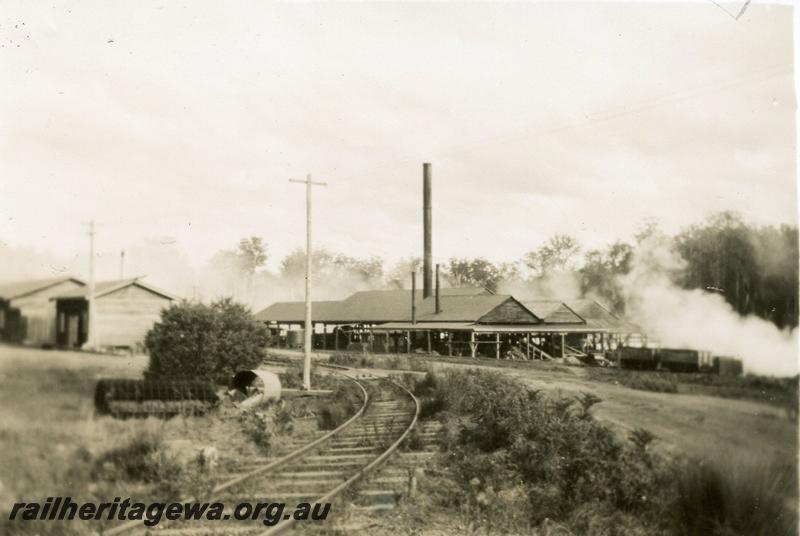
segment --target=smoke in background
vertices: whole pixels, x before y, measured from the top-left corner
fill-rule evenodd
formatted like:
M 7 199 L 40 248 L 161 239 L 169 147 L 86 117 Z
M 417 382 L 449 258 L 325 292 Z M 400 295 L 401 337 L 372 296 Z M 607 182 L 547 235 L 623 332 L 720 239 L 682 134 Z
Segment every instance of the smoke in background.
M 250 270 L 240 262 L 233 250 L 220 252 L 200 266 L 193 266 L 179 244 L 169 237 L 153 237 L 125 249 L 124 266 L 120 263 L 120 251 L 98 248 L 95 263 L 96 281 L 118 280 L 122 272 L 124 279 L 136 277 L 183 299 L 209 301 L 228 296 L 249 306 L 256 311 L 276 301 L 302 300 L 304 296 L 304 254 L 296 252 L 283 261 L 290 261 L 276 271 L 262 269 Z M 356 291 L 392 286 L 393 273 L 388 273 L 384 281 L 383 267 L 374 260 L 359 260 L 331 254 L 321 249 L 314 254 L 314 300 L 342 299 Z M 15 247 L 0 243 L 0 283 L 71 275 L 86 280 L 88 276 L 88 251 L 82 251 L 69 258 L 61 258 L 51 252 Z M 398 273 L 404 272 L 402 260 L 394 270 Z
M 782 376 L 798 374 L 798 347 L 796 330 L 780 330 L 772 323 L 753 315 L 741 316 L 727 303 L 721 295 L 698 289 L 687 290 L 674 285 L 674 276 L 684 268 L 684 262 L 667 241 L 654 237 L 643 242 L 634 254 L 631 271 L 620 279 L 626 298 L 629 316 L 644 328 L 650 338 L 658 340 L 662 346 L 709 350 L 715 355 L 732 356 L 742 359 L 745 372 L 758 374 Z
M 75 260 L 61 259 L 51 254 L 29 248 L 13 247 L 0 242 L 0 282 L 4 282 L 38 278 L 44 278 L 57 277 L 74 273 L 76 266 Z
M 498 294 L 509 294 L 520 300 L 553 299 L 558 299 L 563 301 L 577 299 L 582 297 L 580 279 L 576 272 L 558 271 L 538 277 L 526 278 L 515 278 L 511 280 L 501 282 L 498 286 Z

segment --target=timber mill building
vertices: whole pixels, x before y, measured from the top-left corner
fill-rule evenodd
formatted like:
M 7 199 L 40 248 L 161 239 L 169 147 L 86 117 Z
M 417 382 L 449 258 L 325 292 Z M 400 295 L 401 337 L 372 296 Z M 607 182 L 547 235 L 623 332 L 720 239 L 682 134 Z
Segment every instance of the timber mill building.
M 443 355 L 465 356 L 510 357 L 526 359 L 580 355 L 589 346 L 597 350 L 610 348 L 641 331 L 637 326 L 618 317 L 593 300 L 539 300 L 521 301 L 510 295 L 495 294 L 483 288 L 447 288 L 438 290 L 438 297 L 425 298 L 422 291 L 398 290 L 378 290 L 357 292 L 342 301 L 319 301 L 312 304 L 313 346 L 318 349 L 337 350 L 354 349 L 375 352 L 399 353 L 412 352 L 436 352 Z M 274 344 L 291 347 L 301 347 L 303 339 L 304 302 L 278 302 L 257 313 L 256 318 L 271 327 Z

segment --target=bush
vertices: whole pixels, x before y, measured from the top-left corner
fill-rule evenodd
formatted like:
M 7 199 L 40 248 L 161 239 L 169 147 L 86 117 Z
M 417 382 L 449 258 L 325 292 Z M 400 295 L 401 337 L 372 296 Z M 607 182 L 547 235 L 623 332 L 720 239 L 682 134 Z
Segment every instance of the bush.
M 621 383 L 631 388 L 641 390 L 666 393 L 678 393 L 678 382 L 674 376 L 659 375 L 645 372 L 643 373 L 635 373 L 621 377 Z
M 706 466 L 691 460 L 664 459 L 649 447 L 657 438 L 645 429 L 632 430 L 626 443 L 593 418 L 589 409 L 601 400 L 588 393 L 576 398 L 548 398 L 527 389 L 522 383 L 497 373 L 452 370 L 416 381 L 415 393 L 439 402 L 447 415 L 445 439 L 446 460 L 461 487 L 456 499 L 466 506 L 474 521 L 490 532 L 549 533 L 550 524 L 556 524 L 569 534 L 617 534 L 624 535 L 673 534 L 725 536 L 738 535 L 797 534 L 797 511 L 788 505 L 797 505 L 796 470 L 792 467 L 761 467 L 752 460 L 736 460 L 721 455 L 720 462 Z M 524 506 L 524 516 L 504 520 L 503 513 Z
M 144 343 L 150 355 L 150 361 L 145 375 L 147 379 L 170 378 L 188 378 L 208 380 L 226 384 L 235 372 L 253 368 L 260 364 L 266 356 L 266 347 L 269 341 L 269 331 L 265 325 L 255 320 L 247 308 L 227 298 L 208 305 L 197 303 L 182 302 L 163 311 L 160 319 L 147 334 Z
M 503 508 L 496 503 L 503 497 L 514 497 L 515 504 L 524 488 L 527 506 L 524 518 L 528 527 L 541 525 L 548 519 L 567 523 L 585 504 L 596 503 L 607 509 L 626 513 L 641 530 L 649 523 L 660 524 L 661 497 L 669 478 L 668 466 L 646 449 L 631 443 L 621 443 L 610 430 L 594 420 L 589 410 L 600 399 L 587 393 L 577 399 L 550 399 L 501 374 L 475 371 L 449 371 L 442 375 L 431 375 L 418 383 L 417 389 L 463 422 L 458 434 L 448 434 L 449 461 L 467 497 L 475 495 L 475 482 L 479 482 L 478 496 L 484 499 L 476 503 L 488 523 L 497 528 Z
M 274 424 L 271 418 L 262 413 L 252 410 L 246 410 L 241 413 L 239 418 L 244 434 L 252 440 L 265 454 L 269 454 L 272 444 L 274 433 Z
M 675 520 L 678 531 L 684 534 L 711 535 L 726 536 L 730 534 L 761 536 L 780 536 L 797 535 L 797 512 L 786 507 L 787 501 L 797 505 L 794 471 L 772 466 L 765 466 L 757 461 L 725 458 L 724 462 L 708 464 L 693 464 L 684 468 L 678 479 L 678 491 L 673 504 L 673 510 L 677 516 Z
M 125 480 L 159 485 L 158 490 L 174 497 L 178 495 L 177 482 L 183 477 L 183 466 L 165 450 L 161 436 L 154 432 L 147 432 L 132 438 L 128 443 L 103 453 L 95 462 L 92 472 L 94 478 L 112 481 Z
M 320 399 L 324 405 L 317 412 L 317 421 L 319 429 L 324 430 L 332 430 L 338 427 L 348 420 L 359 409 L 363 403 L 363 395 L 358 387 L 350 381 L 339 384 L 330 398 Z

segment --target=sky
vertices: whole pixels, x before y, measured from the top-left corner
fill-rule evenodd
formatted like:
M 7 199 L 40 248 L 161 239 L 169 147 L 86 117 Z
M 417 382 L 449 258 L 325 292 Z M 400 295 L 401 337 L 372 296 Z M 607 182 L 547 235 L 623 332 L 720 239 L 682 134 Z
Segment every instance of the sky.
M 717 210 L 736 210 L 756 225 L 797 222 L 795 107 L 792 8 L 753 1 L 738 20 L 712 2 L 672 3 L 396 3 L 134 2 L 0 1 L 0 245 L 57 256 L 70 271 L 84 272 L 88 247 L 87 222 L 98 221 L 99 276 L 114 276 L 118 251 L 166 252 L 197 267 L 244 236 L 259 235 L 269 243 L 271 268 L 305 240 L 305 187 L 288 181 L 311 175 L 328 186 L 313 189 L 315 245 L 356 256 L 395 259 L 422 252 L 421 163 L 433 163 L 434 259 L 483 256 L 496 261 L 515 260 L 556 233 L 574 234 L 587 248 L 630 237 L 645 218 L 656 218 L 667 232 L 675 232 Z M 57 269 L 43 264 L 37 276 Z M 725 4 L 735 14 L 741 4 Z

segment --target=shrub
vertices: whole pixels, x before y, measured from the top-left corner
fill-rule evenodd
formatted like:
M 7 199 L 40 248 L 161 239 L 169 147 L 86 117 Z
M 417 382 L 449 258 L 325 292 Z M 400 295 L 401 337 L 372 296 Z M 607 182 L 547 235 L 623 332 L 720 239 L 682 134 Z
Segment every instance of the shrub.
M 669 474 L 667 466 L 645 449 L 619 442 L 609 429 L 596 422 L 588 411 L 600 399 L 586 393 L 578 400 L 569 398 L 549 399 L 502 374 L 473 371 L 449 371 L 422 381 L 418 387 L 434 399 L 442 399 L 446 410 L 460 416 L 463 423 L 457 435 L 448 434 L 449 460 L 465 490 L 471 489 L 469 482 L 479 479 L 485 497 L 491 498 L 483 512 L 495 524 L 500 522 L 491 512 L 503 510 L 496 505 L 497 497 L 518 496 L 518 486 L 523 485 L 527 495 L 527 520 L 530 525 L 541 525 L 546 519 L 566 521 L 580 508 L 589 503 L 601 503 L 610 509 L 628 513 L 641 524 L 646 521 L 658 524 L 662 490 L 666 488 Z
M 158 490 L 169 496 L 178 496 L 177 484 L 183 476 L 183 467 L 174 456 L 170 455 L 165 448 L 160 435 L 154 432 L 146 432 L 132 438 L 129 442 L 121 446 L 110 450 L 98 457 L 94 464 L 92 474 L 94 478 L 112 481 L 125 480 L 159 485 Z
M 272 441 L 274 434 L 273 430 L 274 426 L 271 418 L 262 413 L 252 410 L 245 410 L 240 414 L 239 418 L 244 434 L 252 440 L 265 454 L 269 454 L 272 445 Z
M 419 418 L 424 420 L 432 418 L 447 409 L 447 401 L 442 390 L 437 389 L 437 376 L 429 369 L 425 376 L 422 380 L 416 380 L 413 386 L 413 392 L 418 398 L 420 402 L 420 411 Z
M 673 534 L 725 536 L 734 535 L 797 534 L 797 511 L 789 505 L 797 505 L 796 474 L 795 467 L 763 467 L 751 460 L 732 460 L 724 455 L 714 464 L 664 459 L 648 447 L 657 439 L 648 430 L 634 428 L 626 443 L 592 417 L 589 409 L 600 400 L 593 395 L 556 399 L 544 397 L 515 380 L 496 373 L 462 370 L 433 375 L 417 381 L 415 391 L 433 399 L 441 399 L 448 416 L 445 435 L 446 461 L 460 485 L 459 501 L 467 508 L 473 520 L 488 531 L 551 534 L 549 526 L 560 526 L 564 534 L 618 534 L 622 535 Z M 520 508 L 520 490 L 526 492 L 524 528 L 519 518 L 503 521 L 502 512 Z M 537 525 L 539 532 L 529 530 Z
M 794 472 L 781 467 L 767 466 L 757 461 L 725 458 L 725 460 L 709 464 L 693 464 L 685 466 L 678 476 L 678 490 L 673 503 L 677 531 L 684 534 L 722 535 L 737 534 L 759 536 L 780 536 L 797 534 L 797 511 L 786 507 L 787 501 L 797 503 Z
M 266 355 L 265 349 L 269 341 L 269 332 L 266 326 L 254 319 L 247 308 L 227 298 L 208 304 L 183 302 L 162 311 L 161 318 L 146 335 L 145 345 L 150 355 L 149 367 L 145 373 L 147 379 L 166 378 L 189 378 L 209 380 L 225 384 L 234 373 L 240 370 L 253 368 L 260 364 Z
M 330 399 L 320 399 L 322 406 L 317 412 L 317 423 L 319 428 L 323 430 L 332 430 L 338 427 L 350 418 L 360 408 L 363 403 L 363 396 L 359 388 L 351 382 L 347 381 L 338 385 Z
M 279 373 L 279 378 L 282 388 L 291 389 L 301 389 L 303 386 L 303 365 L 297 362 L 288 363 L 283 371 Z
M 662 374 L 650 372 L 634 372 L 632 373 L 620 375 L 619 379 L 622 384 L 633 389 L 666 393 L 678 393 L 678 381 L 674 374 Z

